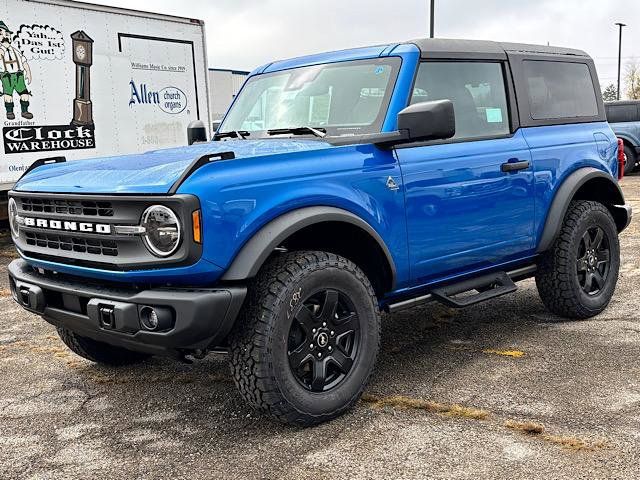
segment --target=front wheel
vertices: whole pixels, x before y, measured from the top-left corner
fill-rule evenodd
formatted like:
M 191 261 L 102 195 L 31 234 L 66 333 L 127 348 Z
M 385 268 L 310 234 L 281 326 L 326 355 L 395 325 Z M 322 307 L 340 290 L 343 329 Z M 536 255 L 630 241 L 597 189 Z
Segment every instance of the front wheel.
M 353 262 L 331 253 L 306 251 L 289 253 L 275 258 L 263 268 L 250 287 L 248 301 L 232 336 L 230 361 L 234 380 L 241 394 L 253 407 L 286 423 L 302 426 L 314 425 L 338 416 L 356 403 L 371 376 L 379 348 L 380 332 L 380 315 L 375 295 L 368 279 Z
M 549 310 L 563 317 L 575 319 L 589 318 L 602 312 L 608 305 L 613 295 L 617 282 L 620 263 L 620 249 L 616 225 L 608 209 L 602 204 L 592 201 L 573 201 L 570 205 L 561 230 L 551 249 L 543 254 L 536 276 L 536 283 L 542 300 Z

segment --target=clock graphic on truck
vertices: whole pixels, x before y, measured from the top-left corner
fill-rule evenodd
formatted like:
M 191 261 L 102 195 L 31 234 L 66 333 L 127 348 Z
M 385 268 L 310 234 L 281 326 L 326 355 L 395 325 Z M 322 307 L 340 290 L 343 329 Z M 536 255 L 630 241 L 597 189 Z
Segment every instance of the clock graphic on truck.
M 78 60 L 82 61 L 85 59 L 86 55 L 86 48 L 81 44 L 80 44 L 76 46 L 76 57 Z
M 93 119 L 92 104 L 90 96 L 90 70 L 92 63 L 92 56 L 93 40 L 83 31 L 77 31 L 71 35 L 73 50 L 73 60 L 76 65 L 76 97 L 73 103 L 73 116 L 72 125 L 94 125 Z

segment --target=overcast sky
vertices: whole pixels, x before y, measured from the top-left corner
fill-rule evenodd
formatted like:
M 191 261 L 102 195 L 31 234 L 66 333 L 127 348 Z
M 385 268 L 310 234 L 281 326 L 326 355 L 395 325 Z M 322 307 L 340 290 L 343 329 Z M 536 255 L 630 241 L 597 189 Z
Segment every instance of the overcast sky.
M 331 50 L 398 41 L 428 36 L 428 0 L 395 0 L 391 2 L 374 0 L 211 0 L 84 0 L 92 2 L 201 19 L 206 23 L 210 67 L 250 70 L 259 65 L 278 59 Z M 514 41 L 556 45 L 583 49 L 595 58 L 603 87 L 616 81 L 618 44 L 617 21 L 629 24 L 624 30 L 623 49 L 623 64 L 636 58 L 640 63 L 640 0 L 436 0 L 436 37 Z

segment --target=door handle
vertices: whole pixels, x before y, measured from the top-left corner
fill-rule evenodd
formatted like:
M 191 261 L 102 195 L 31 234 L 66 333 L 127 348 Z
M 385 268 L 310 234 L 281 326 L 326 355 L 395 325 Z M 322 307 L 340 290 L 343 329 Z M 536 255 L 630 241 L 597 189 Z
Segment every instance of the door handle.
M 501 165 L 501 171 L 506 173 L 511 172 L 528 169 L 530 166 L 530 161 L 520 161 L 517 159 L 510 159 L 509 161 Z

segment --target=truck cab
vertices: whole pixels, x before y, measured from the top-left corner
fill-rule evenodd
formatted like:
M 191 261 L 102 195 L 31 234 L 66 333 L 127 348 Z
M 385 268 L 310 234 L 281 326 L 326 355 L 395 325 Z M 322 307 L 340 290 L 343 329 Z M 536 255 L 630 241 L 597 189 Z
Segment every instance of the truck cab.
M 622 148 L 606 120 L 594 63 L 586 53 L 572 49 L 481 41 L 426 39 L 278 61 L 256 69 L 247 80 L 211 141 L 138 155 L 73 162 L 44 159 L 19 180 L 9 199 L 11 234 L 21 258 L 9 265 L 10 282 L 15 301 L 55 325 L 63 341 L 76 353 L 93 361 L 118 365 L 142 361 L 150 355 L 199 358 L 213 350 L 226 349 L 238 391 L 254 408 L 291 425 L 314 425 L 345 412 L 359 399 L 373 371 L 380 340 L 381 315 L 435 300 L 455 308 L 467 308 L 517 290 L 517 282 L 534 276 L 543 303 L 554 313 L 569 319 L 589 318 L 605 310 L 613 295 L 620 265 L 619 235 L 632 218 L 618 183 Z

